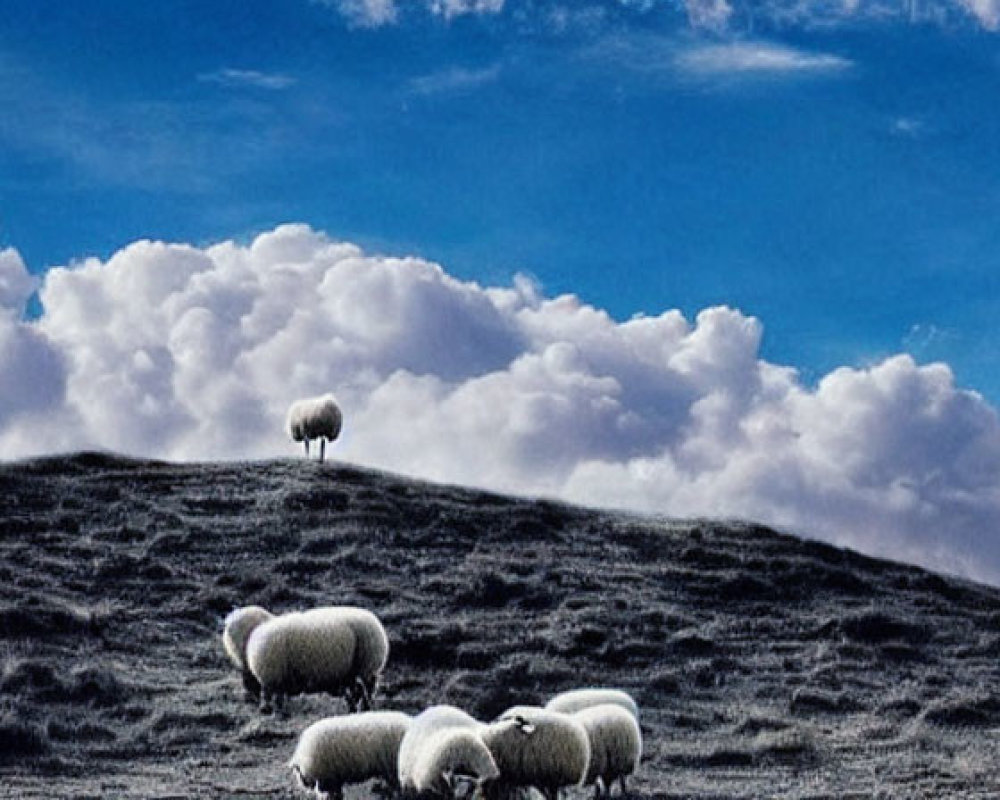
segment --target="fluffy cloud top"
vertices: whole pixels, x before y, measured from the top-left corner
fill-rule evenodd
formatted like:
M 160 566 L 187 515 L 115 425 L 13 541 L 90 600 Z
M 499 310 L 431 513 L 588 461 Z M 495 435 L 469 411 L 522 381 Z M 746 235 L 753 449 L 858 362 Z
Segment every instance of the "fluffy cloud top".
M 1000 582 L 1000 420 L 978 394 L 956 388 L 949 368 L 899 355 L 866 369 L 838 368 L 812 388 L 802 384 L 793 370 L 760 359 L 760 322 L 726 306 L 706 309 L 691 322 L 676 310 L 621 322 L 570 295 L 550 298 L 526 278 L 502 288 L 457 280 L 439 266 L 420 259 L 371 256 L 302 225 L 286 225 L 259 236 L 247 247 L 229 241 L 206 248 L 139 241 L 104 262 L 93 259 L 47 272 L 39 292 L 45 311 L 35 323 L 21 317 L 33 283 L 16 251 L 0 252 L 0 456 L 7 458 L 90 446 L 173 459 L 268 457 L 298 452 L 281 431 L 285 409 L 296 398 L 333 390 L 344 408 L 345 430 L 333 453 L 341 458 L 433 479 L 670 514 L 753 518 L 864 550 Z

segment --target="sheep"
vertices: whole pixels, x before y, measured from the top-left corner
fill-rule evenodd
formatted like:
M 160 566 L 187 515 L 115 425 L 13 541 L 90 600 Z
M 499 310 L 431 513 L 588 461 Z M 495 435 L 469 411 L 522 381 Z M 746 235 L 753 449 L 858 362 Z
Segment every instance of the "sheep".
M 288 765 L 292 769 L 303 789 L 314 789 L 318 797 L 342 800 L 344 784 L 362 783 L 375 778 L 382 778 L 393 788 L 397 788 L 397 763 L 399 746 L 411 722 L 410 716 L 399 711 L 370 711 L 358 714 L 329 717 L 315 722 L 302 732 Z
M 474 793 L 488 782 L 496 779 L 499 775 L 498 767 L 490 751 L 480 736 L 478 728 L 471 728 L 456 726 L 445 726 L 433 731 L 423 738 L 413 754 L 412 770 L 407 774 L 407 782 L 402 789 L 422 794 L 433 794 L 454 797 L 460 781 L 473 781 Z
M 590 742 L 590 760 L 584 784 L 595 786 L 595 798 L 605 794 L 610 795 L 613 782 L 618 779 L 623 796 L 626 791 L 626 778 L 637 770 L 642 752 L 642 740 L 640 728 L 636 717 L 620 705 L 608 703 L 588 707 L 573 713 L 573 717 L 581 723 L 586 731 Z
M 506 711 L 495 721 L 484 728 L 480 734 L 495 759 L 500 772 L 499 785 L 536 787 L 549 800 L 557 800 L 559 789 L 566 786 L 581 785 L 585 779 L 590 759 L 590 745 L 587 733 L 581 722 L 570 715 L 533 706 L 516 706 Z
M 223 643 L 225 651 L 234 665 L 240 670 L 244 688 L 248 696 L 255 699 L 260 696 L 260 685 L 247 665 L 246 656 L 247 641 L 253 629 L 263 622 L 273 618 L 270 612 L 259 606 L 249 606 L 232 610 L 225 620 L 223 634 Z
M 482 750 L 472 742 L 460 746 L 457 739 L 453 742 L 441 739 L 437 745 L 428 745 L 440 731 L 466 730 L 477 734 L 482 727 L 481 723 L 462 710 L 450 705 L 436 705 L 428 708 L 413 718 L 411 725 L 400 745 L 398 763 L 398 780 L 403 791 L 415 792 L 441 789 L 441 783 L 433 777 L 435 769 L 439 770 L 439 777 L 443 778 L 446 771 L 453 773 L 461 766 L 485 780 L 490 780 L 492 772 L 487 759 L 482 758 Z M 460 765 L 453 763 L 461 753 L 464 746 L 470 752 L 469 765 Z
M 347 686 L 348 702 L 365 710 L 370 708 L 381 675 L 388 660 L 389 642 L 384 627 L 376 615 L 366 609 L 350 606 L 330 606 L 307 612 L 318 614 L 336 613 L 342 616 L 352 628 L 356 638 L 355 657 L 352 672 L 355 676 L 354 686 Z
M 304 441 L 305 455 L 309 457 L 309 444 L 311 439 L 320 439 L 319 462 L 324 462 L 326 441 L 335 441 L 342 429 L 342 413 L 333 395 L 329 393 L 321 396 L 296 401 L 289 408 L 286 419 L 286 430 L 294 442 Z
M 367 710 L 388 656 L 388 640 L 383 627 L 375 615 L 364 609 L 342 606 L 333 606 L 291 613 L 267 619 L 242 608 L 230 616 L 237 620 L 255 615 L 261 621 L 246 632 L 245 669 L 258 684 L 262 710 L 268 710 L 272 700 L 279 709 L 285 697 L 296 694 L 326 692 L 334 696 L 343 694 L 350 710 Z
M 620 689 L 608 688 L 585 688 L 561 693 L 551 698 L 545 706 L 546 709 L 568 713 L 573 713 L 592 706 L 610 703 L 621 706 L 639 720 L 639 711 L 636 702 L 628 693 Z

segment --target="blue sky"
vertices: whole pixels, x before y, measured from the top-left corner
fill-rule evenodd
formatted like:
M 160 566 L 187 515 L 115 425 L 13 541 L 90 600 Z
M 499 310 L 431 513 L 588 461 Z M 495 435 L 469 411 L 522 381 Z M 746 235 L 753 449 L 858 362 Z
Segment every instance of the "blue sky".
M 677 307 L 690 314 L 712 304 L 727 303 L 764 321 L 764 354 L 813 380 L 839 364 L 862 365 L 906 349 L 922 361 L 946 359 L 964 385 L 1000 401 L 997 289 L 1000 260 L 1000 46 L 990 1 L 978 4 L 979 17 L 958 3 L 918 6 L 914 16 L 900 6 L 762 3 L 730 6 L 724 21 L 694 13 L 720 4 L 488 2 L 421 3 L 355 2 L 62 2 L 7 3 L 0 26 L 0 244 L 17 248 L 33 273 L 89 255 L 105 256 L 143 237 L 197 243 L 249 237 L 280 222 L 300 221 L 376 251 L 433 258 L 457 276 L 499 284 L 520 270 L 536 277 L 549 293 L 573 292 L 620 318 Z

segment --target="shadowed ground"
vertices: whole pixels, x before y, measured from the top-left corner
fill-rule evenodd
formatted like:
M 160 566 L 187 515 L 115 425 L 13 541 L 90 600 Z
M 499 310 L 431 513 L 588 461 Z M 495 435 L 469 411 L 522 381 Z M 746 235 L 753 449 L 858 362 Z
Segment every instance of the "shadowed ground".
M 162 464 L 93 453 L 0 466 L 0 797 L 286 798 L 296 795 L 286 764 L 302 727 L 345 706 L 328 698 L 295 698 L 282 717 L 264 716 L 244 700 L 239 677 L 225 659 L 220 642 L 221 620 L 233 606 L 256 603 L 277 612 L 321 604 L 359 604 L 376 611 L 390 632 L 391 658 L 375 707 L 417 712 L 430 703 L 451 702 L 486 720 L 513 703 L 541 702 L 558 691 L 585 685 L 616 685 L 631 691 L 641 704 L 646 757 L 629 790 L 638 798 L 889 797 L 1000 797 L 1000 591 L 740 524 L 657 520 L 415 482 L 337 464 L 288 461 L 242 464 Z M 347 791 L 349 799 L 372 795 L 366 787 Z

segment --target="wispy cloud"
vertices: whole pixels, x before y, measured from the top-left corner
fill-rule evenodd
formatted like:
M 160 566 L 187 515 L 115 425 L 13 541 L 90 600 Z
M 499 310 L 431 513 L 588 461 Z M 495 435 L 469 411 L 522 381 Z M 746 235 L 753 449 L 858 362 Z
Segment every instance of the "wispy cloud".
M 269 98 L 281 97 L 289 103 L 246 102 L 246 97 L 237 97 L 235 102 L 210 102 L 123 98 L 99 98 L 78 83 L 61 83 L 20 61 L 0 54 L 0 73 L 12 77 L 0 84 L 0 152 L 23 154 L 46 167 L 47 180 L 57 182 L 63 192 L 81 185 L 92 188 L 96 185 L 199 194 L 217 190 L 227 178 L 260 163 L 261 157 L 276 158 L 290 142 L 301 142 L 301 127 L 292 123 L 295 106 L 292 93 L 274 92 L 295 79 L 247 70 L 220 70 L 199 79 L 245 86 L 265 86 Z M 327 124 L 319 111 L 309 124 Z
M 751 31 L 760 21 L 782 28 L 824 29 L 881 25 L 936 24 L 940 25 L 973 24 L 989 31 L 1000 31 L 1000 0 L 679 0 L 590 0 L 572 3 L 565 0 L 534 0 L 530 2 L 510 2 L 504 0 L 330 0 L 310 0 L 336 9 L 353 27 L 374 28 L 399 22 L 405 12 L 418 11 L 446 19 L 470 15 L 496 15 L 507 11 L 530 30 L 532 18 L 557 28 L 579 20 L 615 18 L 619 12 L 645 14 L 680 9 L 680 17 L 693 29 L 718 33 Z
M 961 4 L 965 7 L 972 16 L 977 19 L 984 28 L 991 31 L 997 31 L 1000 27 L 1000 0 L 960 0 Z
M 463 91 L 473 89 L 496 81 L 500 74 L 501 70 L 499 63 L 488 67 L 473 69 L 455 67 L 416 78 L 410 81 L 410 87 L 418 94 L 429 95 Z
M 268 73 L 255 70 L 228 68 L 224 68 L 213 72 L 198 75 L 198 81 L 229 87 L 246 87 L 270 90 L 281 90 L 289 88 L 296 83 L 296 79 L 290 76 L 278 73 Z
M 733 7 L 725 0 L 687 0 L 685 5 L 690 23 L 692 27 L 708 29 L 717 31 L 725 28 L 733 13 Z
M 396 23 L 400 17 L 400 6 L 396 0 L 312 0 L 316 2 L 334 8 L 352 25 L 362 28 L 376 28 Z M 481 14 L 492 15 L 500 13 L 504 8 L 506 0 L 421 0 L 417 3 L 410 2 L 409 7 L 421 8 L 434 15 L 446 19 L 467 15 Z
M 926 132 L 926 125 L 921 119 L 909 116 L 901 116 L 892 120 L 890 127 L 890 131 L 894 136 L 915 139 L 919 138 Z
M 811 75 L 831 75 L 844 72 L 853 67 L 854 61 L 834 54 L 804 50 L 761 39 L 690 44 L 682 37 L 650 33 L 625 32 L 607 35 L 581 52 L 583 58 L 652 77 L 674 79 L 678 77 L 710 79 L 723 78 Z
M 505 0 L 431 0 L 429 6 L 432 13 L 448 18 L 470 14 L 496 14 L 502 11 L 505 5 Z
M 705 45 L 681 52 L 676 59 L 676 65 L 684 72 L 699 75 L 818 73 L 841 72 L 851 67 L 853 62 L 843 57 L 831 54 L 805 51 L 769 42 L 755 41 Z
M 364 28 L 376 28 L 385 25 L 395 23 L 398 17 L 398 9 L 394 0 L 313 0 L 321 4 L 333 7 L 352 25 Z
M 1000 0 L 683 0 L 691 26 L 696 28 L 745 30 L 756 21 L 765 21 L 787 28 L 825 29 L 879 25 L 950 25 L 971 23 L 990 31 L 1000 30 Z

